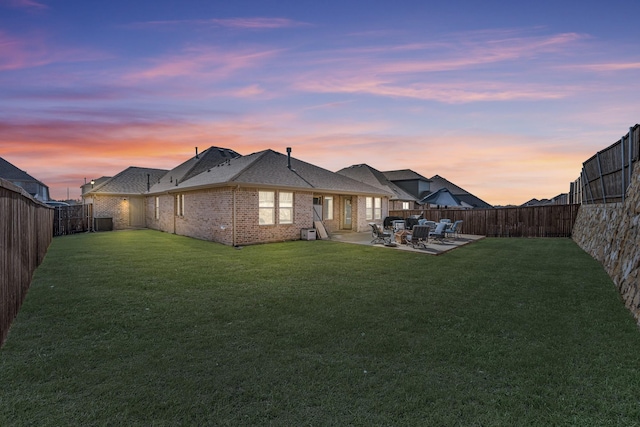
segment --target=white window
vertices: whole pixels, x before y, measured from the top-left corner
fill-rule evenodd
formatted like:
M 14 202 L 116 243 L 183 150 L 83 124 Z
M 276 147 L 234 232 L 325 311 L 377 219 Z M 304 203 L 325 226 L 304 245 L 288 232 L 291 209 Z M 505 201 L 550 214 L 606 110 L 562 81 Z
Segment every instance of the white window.
M 259 191 L 259 225 L 273 225 L 275 222 L 275 193 L 272 191 Z
M 183 194 L 178 194 L 176 197 L 176 211 L 178 216 L 184 216 L 185 212 L 185 195 Z
M 160 216 L 160 204 L 159 197 L 156 196 L 155 198 L 155 202 L 154 215 L 155 219 L 158 220 Z
M 381 198 L 377 197 L 378 198 L 374 198 L 374 219 L 381 219 L 382 217 L 382 209 Z
M 373 220 L 373 198 L 371 197 L 366 197 L 365 209 L 366 213 L 366 220 Z
M 293 192 L 279 192 L 279 196 L 278 200 L 279 204 L 279 224 L 293 224 Z
M 334 205 L 333 204 L 333 197 L 331 196 L 326 196 L 325 198 L 324 196 L 323 215 L 323 219 L 328 220 L 332 220 L 334 219 L 333 214 Z
M 402 209 L 404 210 L 408 210 L 410 209 L 409 204 L 409 202 L 402 202 Z

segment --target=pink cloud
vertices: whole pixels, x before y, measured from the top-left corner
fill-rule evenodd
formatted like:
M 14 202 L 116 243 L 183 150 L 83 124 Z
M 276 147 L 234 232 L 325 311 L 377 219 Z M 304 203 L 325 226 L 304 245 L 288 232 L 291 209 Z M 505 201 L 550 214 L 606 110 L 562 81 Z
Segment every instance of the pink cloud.
M 17 9 L 38 10 L 44 10 L 49 9 L 49 6 L 39 2 L 32 0 L 1 0 L 0 3 L 5 5 L 8 7 Z
M 281 29 L 286 28 L 296 28 L 300 27 L 311 26 L 309 23 L 297 21 L 285 18 L 249 17 L 241 18 L 217 18 L 205 19 L 183 20 L 169 20 L 141 22 L 130 25 L 137 28 L 154 27 L 164 27 L 190 25 L 209 26 L 214 26 L 238 29 L 255 30 Z
M 108 57 L 105 53 L 98 51 L 62 46 L 53 47 L 44 34 L 34 34 L 23 37 L 18 37 L 12 36 L 0 30 L 0 71 L 15 70 L 36 67 L 54 63 L 69 62 L 83 62 L 104 59 Z
M 218 79 L 228 77 L 242 69 L 254 68 L 276 55 L 279 50 L 264 50 L 226 51 L 218 48 L 202 47 L 195 47 L 188 49 L 181 53 L 152 60 L 155 64 L 147 68 L 129 73 L 125 78 L 133 81 L 163 79 L 187 76 L 195 78 Z
M 291 28 L 305 26 L 309 26 L 310 24 L 285 18 L 273 18 L 255 17 L 253 18 L 239 18 L 217 19 L 211 19 L 210 22 L 225 27 L 249 29 L 266 29 L 287 28 Z
M 562 98 L 577 91 L 577 88 L 566 86 L 561 88 L 533 83 L 508 83 L 484 81 L 467 82 L 402 83 L 389 79 L 383 80 L 372 77 L 363 76 L 359 78 L 340 78 L 317 80 L 310 78 L 300 79 L 295 85 L 296 89 L 306 91 L 324 93 L 338 93 L 369 94 L 378 96 L 412 98 L 426 100 L 432 100 L 452 104 L 485 101 L 534 100 L 557 99 Z
M 83 177 L 112 176 L 129 166 L 136 166 L 171 169 L 191 156 L 196 146 L 202 150 L 214 145 L 234 149 L 243 155 L 269 148 L 285 153 L 286 146 L 292 147 L 294 157 L 334 171 L 353 164 L 366 163 L 379 170 L 410 169 L 429 177 L 438 174 L 454 182 L 488 202 L 496 204 L 521 203 L 532 198 L 551 197 L 568 190 L 568 184 L 578 176 L 582 162 L 594 152 L 580 140 L 554 141 L 514 134 L 497 134 L 462 132 L 425 135 L 400 135 L 390 130 L 392 123 L 345 120 L 341 123 L 304 122 L 294 115 L 274 114 L 234 118 L 202 123 L 159 120 L 141 123 L 133 122 L 110 123 L 53 121 L 24 123 L 0 123 L 0 150 L 6 158 L 50 186 L 53 198 L 66 198 L 67 186 L 72 197 L 78 197 Z
M 615 62 L 613 63 L 587 64 L 562 66 L 557 68 L 571 69 L 591 71 L 601 71 L 605 72 L 614 71 L 619 71 L 636 70 L 640 69 L 640 62 Z
M 574 50 L 576 44 L 587 37 L 574 33 L 564 33 L 547 36 L 525 37 L 512 32 L 462 33 L 428 43 L 413 43 L 319 52 L 310 56 L 310 63 L 314 65 L 313 71 L 299 74 L 292 84 L 295 89 L 308 92 L 367 94 L 385 97 L 398 97 L 431 100 L 448 103 L 460 103 L 485 101 L 536 100 L 559 99 L 576 93 L 581 89 L 573 85 L 548 83 L 540 84 L 533 79 L 523 82 L 514 82 L 507 79 L 489 79 L 460 80 L 455 73 L 448 75 L 443 71 L 462 71 L 476 68 L 482 73 L 490 63 L 493 68 L 495 63 L 516 69 L 527 67 L 527 73 L 532 73 L 530 59 L 542 57 L 556 58 Z

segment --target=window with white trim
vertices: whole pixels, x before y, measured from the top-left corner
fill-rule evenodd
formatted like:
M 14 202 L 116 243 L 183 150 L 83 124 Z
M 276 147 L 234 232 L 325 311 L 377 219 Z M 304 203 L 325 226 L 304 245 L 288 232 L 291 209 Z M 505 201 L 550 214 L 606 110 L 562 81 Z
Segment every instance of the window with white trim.
M 381 198 L 377 197 L 375 198 L 374 199 L 374 219 L 382 219 L 382 207 Z
M 271 191 L 259 191 L 259 225 L 271 225 L 275 224 L 275 192 Z
M 333 212 L 334 207 L 333 202 L 333 197 L 331 196 L 325 196 L 324 198 L 323 211 L 323 218 L 326 220 L 332 220 L 334 219 Z
M 185 212 L 185 195 L 183 194 L 180 194 L 176 195 L 176 208 L 177 216 L 184 216 Z
M 292 192 L 279 192 L 278 196 L 279 216 L 279 224 L 293 224 L 293 198 L 294 196 Z
M 410 209 L 409 204 L 409 202 L 402 202 L 402 209 L 404 210 L 408 210 Z
M 154 213 L 154 217 L 157 221 L 159 219 L 160 215 L 160 200 L 158 196 L 156 196 L 155 199 Z
M 366 220 L 370 220 L 381 219 L 382 213 L 381 198 L 377 197 L 366 197 L 365 202 L 365 208 Z

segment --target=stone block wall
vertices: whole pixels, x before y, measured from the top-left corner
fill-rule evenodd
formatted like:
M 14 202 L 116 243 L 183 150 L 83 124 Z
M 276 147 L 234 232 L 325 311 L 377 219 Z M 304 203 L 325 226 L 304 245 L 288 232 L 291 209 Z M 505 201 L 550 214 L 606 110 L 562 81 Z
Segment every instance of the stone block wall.
M 627 307 L 635 317 L 636 321 L 640 324 L 640 197 L 640 162 L 635 163 L 631 182 L 627 191 L 625 201 L 619 203 L 582 205 L 579 210 L 573 230 L 572 238 L 580 247 L 601 263 L 617 287 Z

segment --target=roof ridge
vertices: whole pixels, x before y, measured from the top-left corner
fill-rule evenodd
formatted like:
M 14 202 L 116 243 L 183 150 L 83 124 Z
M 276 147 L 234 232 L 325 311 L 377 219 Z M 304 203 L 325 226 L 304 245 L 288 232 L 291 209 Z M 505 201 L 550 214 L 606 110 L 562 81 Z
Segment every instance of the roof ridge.
M 229 179 L 229 182 L 233 182 L 241 175 L 251 168 L 255 165 L 257 161 L 264 157 L 268 152 L 276 152 L 270 149 L 265 150 L 253 153 L 246 156 L 243 156 L 232 159 L 229 161 L 241 158 L 245 158 L 256 154 L 256 158 L 250 161 L 248 165 L 243 168 Z
M 200 173 L 194 173 L 197 169 L 202 163 L 209 156 L 213 155 L 214 149 L 220 151 L 228 152 L 237 154 L 238 156 L 231 158 L 242 157 L 242 156 L 234 150 L 227 148 L 215 146 L 210 146 L 210 147 L 198 154 L 197 154 L 186 161 L 187 162 L 193 159 L 198 159 L 193 164 L 183 175 L 181 181 L 185 181 L 192 178 Z

